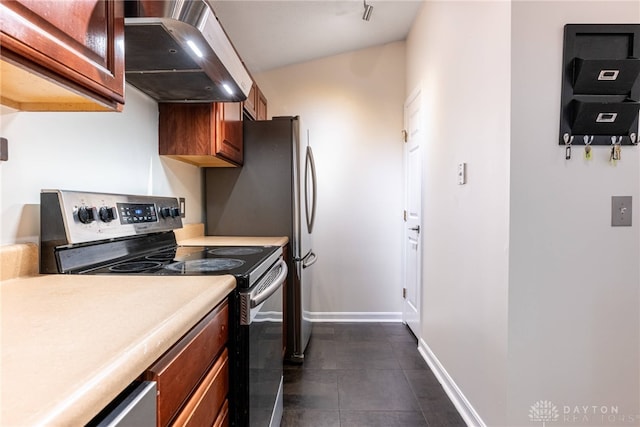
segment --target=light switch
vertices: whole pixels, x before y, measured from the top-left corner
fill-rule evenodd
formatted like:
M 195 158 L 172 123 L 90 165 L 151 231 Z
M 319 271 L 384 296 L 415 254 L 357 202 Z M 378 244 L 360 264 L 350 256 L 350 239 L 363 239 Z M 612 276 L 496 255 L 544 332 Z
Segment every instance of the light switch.
M 612 206 L 611 219 L 611 226 L 632 226 L 632 196 L 612 196 L 611 201 L 612 199 L 611 208 Z
M 457 181 L 459 185 L 467 184 L 466 183 L 466 163 L 460 163 L 458 164 L 457 173 Z

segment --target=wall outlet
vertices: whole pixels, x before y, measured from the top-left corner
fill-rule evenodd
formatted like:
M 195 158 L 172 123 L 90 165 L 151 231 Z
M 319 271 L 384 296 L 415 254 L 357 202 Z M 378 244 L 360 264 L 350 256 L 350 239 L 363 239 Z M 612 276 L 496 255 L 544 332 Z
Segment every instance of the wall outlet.
M 632 226 L 632 196 L 612 196 L 611 201 L 611 226 Z
M 185 218 L 186 214 L 186 205 L 185 198 L 179 198 L 179 204 L 180 214 L 181 218 Z
M 5 137 L 0 137 L 0 161 L 7 161 L 8 159 L 8 141 Z

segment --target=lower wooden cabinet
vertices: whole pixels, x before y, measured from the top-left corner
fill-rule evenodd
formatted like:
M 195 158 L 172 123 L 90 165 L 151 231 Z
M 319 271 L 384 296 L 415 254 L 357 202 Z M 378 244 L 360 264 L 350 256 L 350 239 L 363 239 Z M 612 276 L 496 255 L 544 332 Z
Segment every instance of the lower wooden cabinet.
M 229 362 L 227 349 L 229 312 L 227 300 L 211 312 L 143 374 L 144 380 L 157 381 L 157 427 L 164 427 L 169 425 L 182 426 L 211 426 L 220 419 L 224 420 L 229 386 Z
M 229 384 L 228 351 L 225 349 L 223 353 L 214 364 L 208 372 L 203 380 L 173 422 L 175 426 L 196 427 L 210 425 L 216 420 L 224 402 L 226 401 Z
M 228 427 L 230 423 L 229 422 L 229 405 L 228 401 L 225 401 L 215 422 L 212 427 Z

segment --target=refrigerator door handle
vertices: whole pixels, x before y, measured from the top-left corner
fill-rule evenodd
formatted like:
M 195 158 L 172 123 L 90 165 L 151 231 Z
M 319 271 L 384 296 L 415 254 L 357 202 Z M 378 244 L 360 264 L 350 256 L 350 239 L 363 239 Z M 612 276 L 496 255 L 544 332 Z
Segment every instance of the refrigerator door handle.
M 307 268 L 315 264 L 318 258 L 316 254 L 314 252 L 310 251 L 302 260 L 302 269 Z
M 305 209 L 308 231 L 311 235 L 315 220 L 317 201 L 317 193 L 316 172 L 313 154 L 310 146 L 307 145 L 305 167 L 305 180 L 304 184 L 305 190 Z M 312 196 L 311 205 L 309 205 L 309 184 L 312 184 Z M 309 178 L 309 173 L 311 173 L 311 183 L 308 182 Z

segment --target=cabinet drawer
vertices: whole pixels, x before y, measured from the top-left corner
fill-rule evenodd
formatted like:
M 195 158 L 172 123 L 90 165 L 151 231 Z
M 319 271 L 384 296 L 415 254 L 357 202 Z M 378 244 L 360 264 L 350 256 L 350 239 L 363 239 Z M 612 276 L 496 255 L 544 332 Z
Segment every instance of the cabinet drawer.
M 225 349 L 198 388 L 175 420 L 173 425 L 178 426 L 193 427 L 211 425 L 217 417 L 219 411 L 226 398 L 228 390 L 229 375 L 228 366 L 228 354 L 226 349 Z
M 157 381 L 158 393 L 158 426 L 165 426 L 169 423 L 191 394 L 224 346 L 228 338 L 228 304 L 225 302 L 210 313 L 145 373 L 145 379 Z

